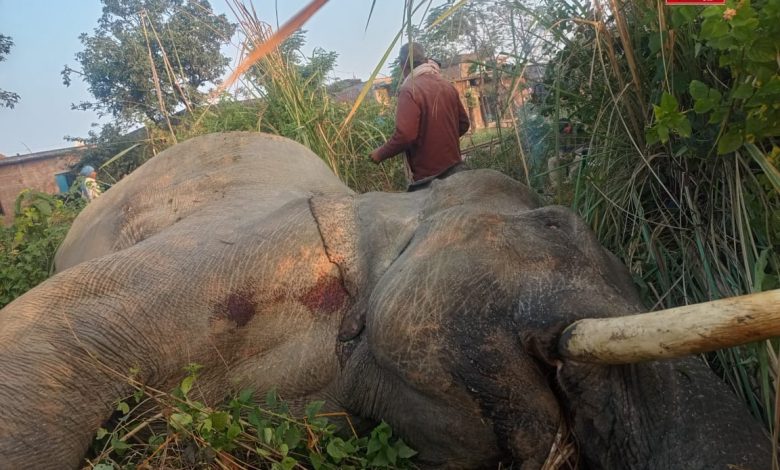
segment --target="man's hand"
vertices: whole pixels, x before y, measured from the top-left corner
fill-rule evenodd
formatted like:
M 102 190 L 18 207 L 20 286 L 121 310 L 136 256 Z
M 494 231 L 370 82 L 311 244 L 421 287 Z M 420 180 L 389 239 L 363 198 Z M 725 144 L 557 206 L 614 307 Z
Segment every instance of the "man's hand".
M 375 151 L 372 151 L 369 158 L 370 158 L 370 160 L 377 164 L 381 163 L 382 160 L 378 154 L 377 150 L 373 150 Z

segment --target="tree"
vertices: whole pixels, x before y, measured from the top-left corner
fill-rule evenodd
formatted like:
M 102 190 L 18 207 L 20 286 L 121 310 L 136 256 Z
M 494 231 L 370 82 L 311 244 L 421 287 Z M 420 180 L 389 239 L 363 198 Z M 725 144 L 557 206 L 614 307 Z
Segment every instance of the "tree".
M 0 89 L 0 107 L 14 108 L 15 104 L 19 101 L 20 97 L 18 94 Z M 0 62 L 4 61 L 14 43 L 11 37 L 0 34 Z
M 103 0 L 103 13 L 92 35 L 84 33 L 79 37 L 85 49 L 75 55 L 82 70 L 75 70 L 66 65 L 62 73 L 64 85 L 68 86 L 74 73 L 81 76 L 87 83 L 95 101 L 74 105 L 75 109 L 94 109 L 101 115 L 112 115 L 121 122 L 130 123 L 141 122 L 145 117 L 157 123 L 185 106 L 197 105 L 205 100 L 205 94 L 201 87 L 208 83 L 217 83 L 229 61 L 220 51 L 220 47 L 229 41 L 235 30 L 235 25 L 230 23 L 224 15 L 216 15 L 207 0 Z
M 508 2 L 489 0 L 472 0 L 452 11 L 456 1 L 449 0 L 443 4 L 431 9 L 425 20 L 426 29 L 418 39 L 427 46 L 428 55 L 446 63 L 460 53 L 471 53 L 483 60 L 493 59 L 499 53 L 511 49 L 511 25 L 507 20 L 512 7 Z
M 338 53 L 334 51 L 327 51 L 319 47 L 314 48 L 309 58 L 301 51 L 306 44 L 306 30 L 300 29 L 294 32 L 282 42 L 279 48 L 279 54 L 285 66 L 293 67 L 300 79 L 309 86 L 316 87 L 323 86 L 336 64 L 338 57 Z M 274 71 L 267 68 L 278 66 L 274 61 L 259 62 L 250 73 L 250 77 L 262 86 L 268 83 L 264 83 Z

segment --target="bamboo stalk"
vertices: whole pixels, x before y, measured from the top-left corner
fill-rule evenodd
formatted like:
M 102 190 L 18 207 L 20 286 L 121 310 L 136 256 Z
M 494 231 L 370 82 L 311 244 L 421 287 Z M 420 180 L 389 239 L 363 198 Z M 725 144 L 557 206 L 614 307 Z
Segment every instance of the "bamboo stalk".
M 780 336 L 780 289 L 770 291 L 643 314 L 619 317 L 579 320 L 565 329 L 559 341 L 559 352 L 563 357 L 577 361 L 607 364 L 625 364 L 650 360 L 671 358 L 723 349 L 769 338 Z
M 638 66 L 633 49 L 625 19 L 623 15 L 621 7 L 616 0 L 610 0 L 613 15 L 616 22 L 618 33 L 620 37 L 625 55 L 636 91 L 637 101 L 641 107 L 643 117 L 647 114 L 646 106 L 644 102 Z
M 148 19 L 145 11 L 143 11 L 141 15 L 141 23 L 147 47 L 148 55 L 156 93 L 160 107 L 160 111 L 164 116 L 174 144 L 177 144 L 177 139 L 168 115 L 161 89 L 160 82 L 157 72 L 146 27 L 146 20 Z

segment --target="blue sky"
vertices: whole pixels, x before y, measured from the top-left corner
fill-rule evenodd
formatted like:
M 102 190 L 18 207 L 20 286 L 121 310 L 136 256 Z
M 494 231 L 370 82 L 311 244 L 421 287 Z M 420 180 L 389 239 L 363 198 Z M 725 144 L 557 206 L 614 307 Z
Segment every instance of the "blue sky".
M 96 26 L 102 7 L 100 0 L 0 0 L 0 34 L 11 36 L 15 44 L 4 62 L 0 62 L 0 89 L 18 93 L 22 98 L 14 109 L 0 108 L 0 153 L 9 156 L 72 146 L 63 136 L 85 136 L 98 117 L 90 112 L 70 110 L 71 104 L 91 100 L 86 85 L 75 77 L 70 87 L 63 86 L 60 73 L 66 64 L 76 68 L 75 54 L 83 49 L 77 37 L 84 32 L 91 33 Z M 331 0 L 304 27 L 308 32 L 305 53 L 316 47 L 339 52 L 335 75 L 341 78 L 367 78 L 391 42 L 402 22 L 404 0 L 377 0 L 368 31 L 364 32 L 372 0 Z M 279 8 L 279 21 L 284 22 L 306 4 L 308 0 L 277 0 Z M 274 0 L 254 0 L 254 6 L 262 19 L 275 23 Z M 232 15 L 224 0 L 211 0 L 212 7 L 218 12 L 225 13 L 233 20 Z

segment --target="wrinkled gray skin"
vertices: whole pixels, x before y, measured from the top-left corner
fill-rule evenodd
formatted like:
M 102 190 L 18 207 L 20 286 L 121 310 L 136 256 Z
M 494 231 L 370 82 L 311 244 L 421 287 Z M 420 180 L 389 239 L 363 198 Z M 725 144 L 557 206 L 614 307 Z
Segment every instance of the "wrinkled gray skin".
M 638 312 L 641 308 L 626 269 L 604 250 L 584 223 L 565 208 L 540 207 L 528 189 L 501 174 L 486 170 L 462 172 L 413 194 L 353 194 L 317 158 L 299 144 L 258 133 L 200 136 L 161 153 L 87 207 L 74 224 L 56 259 L 58 274 L 0 311 L 0 468 L 62 468 L 78 466 L 95 430 L 111 415 L 113 403 L 130 389 L 120 376 L 137 367 L 138 379 L 161 390 L 171 389 L 183 376 L 183 366 L 194 361 L 205 366 L 198 391 L 207 402 L 216 402 L 232 391 L 250 386 L 262 392 L 276 386 L 282 397 L 299 404 L 323 398 L 333 410 L 345 410 L 367 425 L 384 419 L 419 452 L 420 465 L 489 468 L 508 461 L 523 469 L 539 468 L 545 460 L 561 419 L 570 421 L 588 469 L 768 469 L 767 437 L 721 382 L 695 358 L 611 368 L 556 360 L 554 342 L 563 327 L 576 319 Z M 353 341 L 337 340 L 358 332 L 363 315 L 367 325 Z

